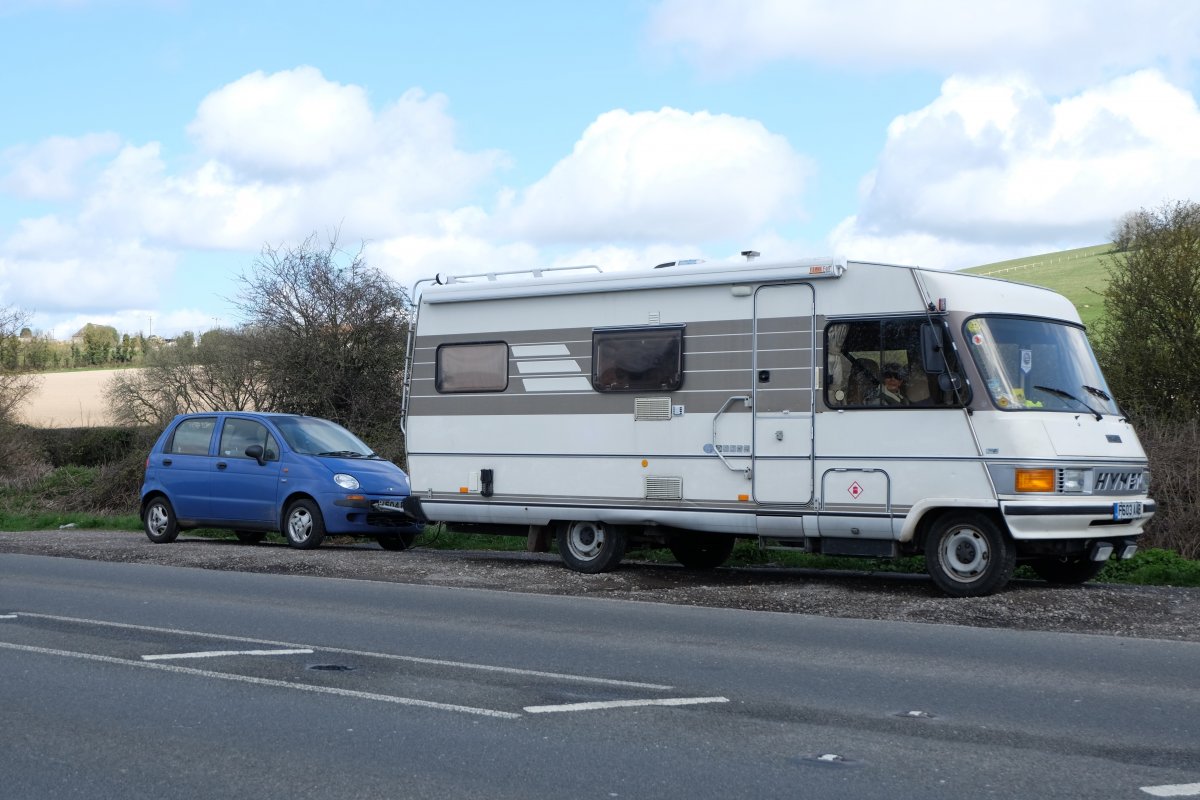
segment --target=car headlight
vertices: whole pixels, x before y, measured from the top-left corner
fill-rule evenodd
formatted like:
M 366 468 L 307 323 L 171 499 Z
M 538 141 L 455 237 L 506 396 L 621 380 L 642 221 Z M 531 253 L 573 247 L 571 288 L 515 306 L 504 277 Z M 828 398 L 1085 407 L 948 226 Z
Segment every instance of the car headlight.
M 360 482 L 352 475 L 342 473 L 338 473 L 333 476 L 334 481 L 341 487 L 348 490 L 355 490 L 360 488 Z

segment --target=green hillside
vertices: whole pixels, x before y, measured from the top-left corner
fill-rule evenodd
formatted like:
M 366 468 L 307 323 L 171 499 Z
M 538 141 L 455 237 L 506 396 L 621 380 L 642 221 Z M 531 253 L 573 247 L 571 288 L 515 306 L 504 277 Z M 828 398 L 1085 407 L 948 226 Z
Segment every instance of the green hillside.
M 1104 244 L 988 264 L 962 270 L 964 272 L 1046 287 L 1062 294 L 1072 301 L 1085 324 L 1090 326 L 1103 315 L 1103 292 L 1108 282 L 1108 268 L 1105 262 L 1105 257 L 1112 245 Z

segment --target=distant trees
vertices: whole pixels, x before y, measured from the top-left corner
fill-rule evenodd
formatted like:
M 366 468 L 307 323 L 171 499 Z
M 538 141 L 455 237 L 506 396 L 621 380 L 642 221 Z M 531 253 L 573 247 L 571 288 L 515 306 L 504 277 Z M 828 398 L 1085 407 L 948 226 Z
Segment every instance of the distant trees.
M 39 379 L 24 368 L 20 356 L 21 341 L 20 334 L 27 321 L 26 314 L 21 310 L 11 306 L 0 307 L 0 428 L 15 421 L 16 411 L 38 387 Z
M 148 357 L 146 369 L 115 376 L 106 393 L 113 416 L 122 423 L 160 425 L 176 413 L 218 409 L 251 409 L 309 414 L 334 419 L 359 434 L 387 456 L 399 458 L 400 389 L 409 321 L 408 292 L 378 270 L 367 265 L 360 251 L 349 255 L 339 248 L 335 236 L 324 244 L 314 235 L 295 246 L 265 247 L 249 271 L 241 276 L 236 304 L 243 322 L 237 329 L 207 332 L 196 347 L 165 348 Z
M 1108 380 L 1119 401 L 1131 412 L 1159 417 L 1200 416 L 1200 370 L 1195 366 L 1200 358 L 1200 205 L 1188 200 L 1128 213 L 1119 220 L 1112 235 L 1114 247 L 1108 259 L 1110 281 L 1105 293 L 1106 316 L 1094 340 Z

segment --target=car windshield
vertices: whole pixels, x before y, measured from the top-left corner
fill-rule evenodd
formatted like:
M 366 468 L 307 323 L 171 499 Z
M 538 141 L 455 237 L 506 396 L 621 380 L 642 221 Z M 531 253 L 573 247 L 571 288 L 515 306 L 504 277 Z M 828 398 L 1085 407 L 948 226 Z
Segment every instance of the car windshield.
M 1120 414 L 1119 409 L 1108 388 L 1083 329 L 1074 325 L 1038 319 L 1011 317 L 975 317 L 965 323 L 967 343 L 993 404 L 1004 411 L 1064 411 L 1096 414 Z
M 353 434 L 341 426 L 327 420 L 310 417 L 278 417 L 273 420 L 290 449 L 302 454 L 366 458 L 375 456 L 370 448 Z

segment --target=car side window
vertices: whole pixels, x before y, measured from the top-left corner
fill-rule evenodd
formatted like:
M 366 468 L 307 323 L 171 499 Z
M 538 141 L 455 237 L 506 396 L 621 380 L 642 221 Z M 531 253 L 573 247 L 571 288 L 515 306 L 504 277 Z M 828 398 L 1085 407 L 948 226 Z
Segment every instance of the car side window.
M 222 456 L 237 458 L 249 458 L 244 451 L 252 445 L 262 446 L 265 460 L 276 460 L 278 456 L 278 446 L 267 428 L 259 422 L 253 420 L 234 418 L 227 418 L 222 430 L 219 451 Z
M 205 417 L 184 420 L 176 428 L 165 449 L 166 453 L 177 454 L 208 455 L 209 447 L 216 424 L 216 417 Z

